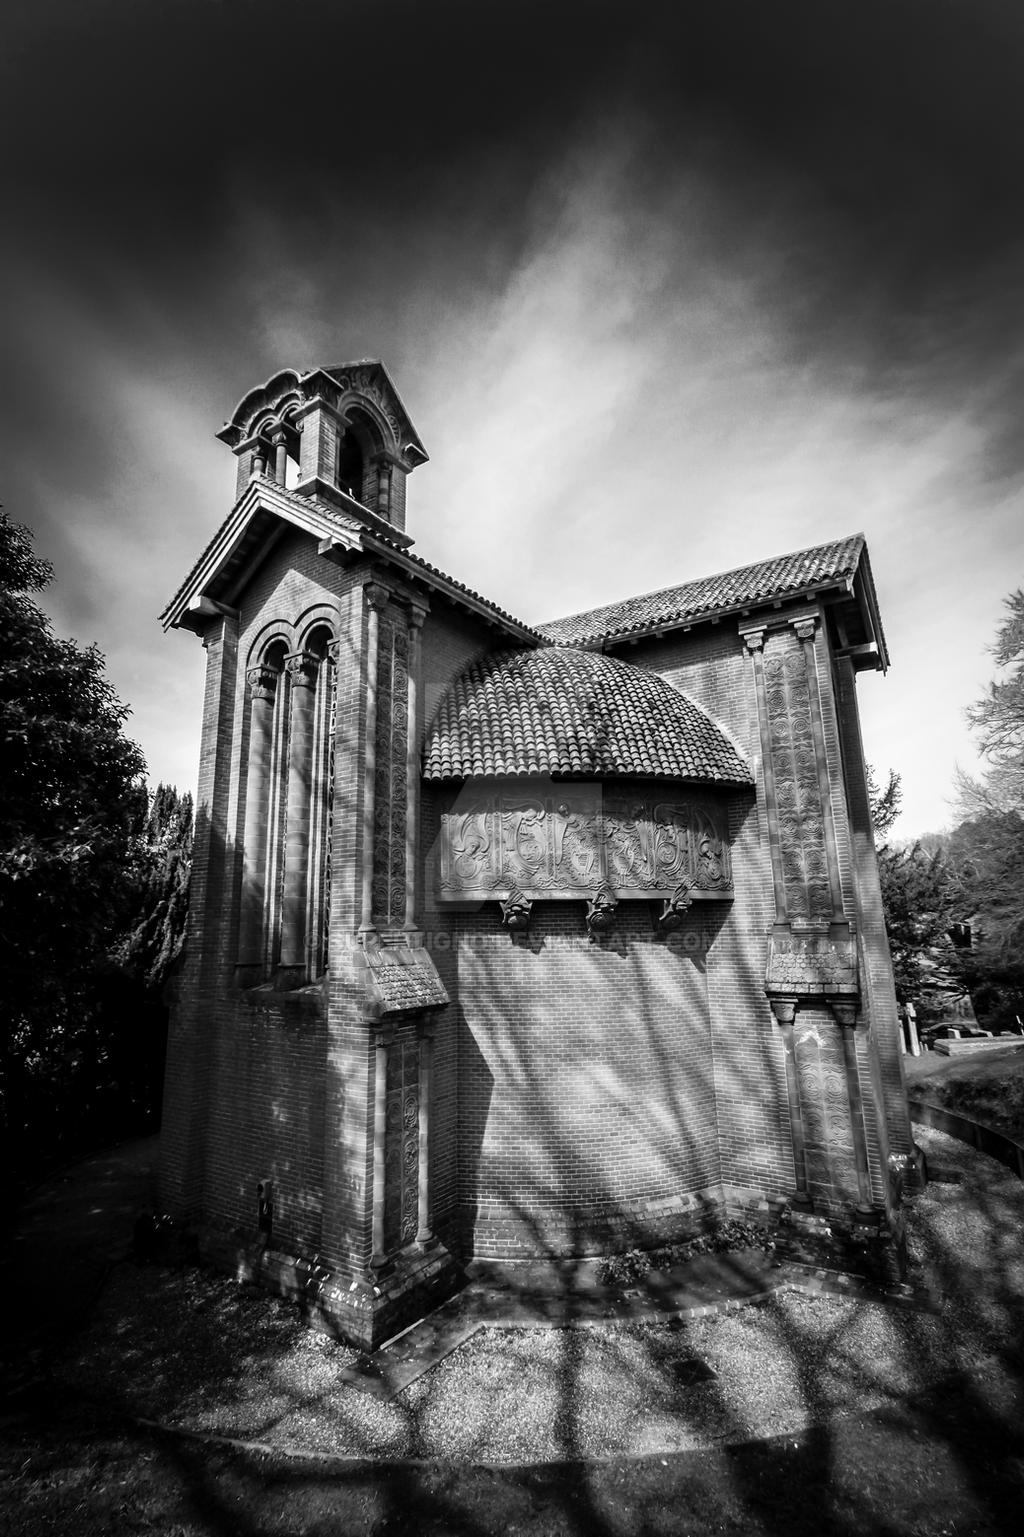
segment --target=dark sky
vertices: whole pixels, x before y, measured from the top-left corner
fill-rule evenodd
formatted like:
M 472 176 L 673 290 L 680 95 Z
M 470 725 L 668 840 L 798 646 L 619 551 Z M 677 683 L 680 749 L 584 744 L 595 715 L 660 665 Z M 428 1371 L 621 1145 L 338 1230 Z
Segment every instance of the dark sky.
M 860 528 L 868 532 L 895 663 L 888 681 L 868 679 L 869 756 L 904 771 L 916 832 L 938 820 L 954 756 L 967 757 L 960 713 L 982 685 L 1001 596 L 1022 581 L 1024 214 L 1024 8 L 1010 0 L 787 0 L 644 3 L 270 3 L 266 0 L 16 0 L 5 9 L 0 105 L 3 121 L 4 503 L 58 566 L 49 604 L 60 629 L 101 645 L 156 776 L 189 780 L 202 657 L 187 637 L 161 637 L 154 618 L 230 504 L 233 466 L 211 436 L 245 391 L 277 368 L 383 355 L 433 456 L 411 485 L 413 530 L 424 555 L 534 621 Z

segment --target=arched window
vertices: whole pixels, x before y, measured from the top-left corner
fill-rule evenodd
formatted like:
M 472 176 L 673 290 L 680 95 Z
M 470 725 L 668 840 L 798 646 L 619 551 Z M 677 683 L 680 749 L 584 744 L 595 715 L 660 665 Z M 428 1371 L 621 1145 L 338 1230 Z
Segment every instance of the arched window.
M 347 427 L 344 432 L 339 448 L 338 477 L 340 487 L 356 500 L 362 502 L 363 498 L 365 468 L 363 448 L 353 427 Z
M 285 670 L 287 647 L 282 639 L 266 646 L 258 662 L 246 672 L 250 696 L 250 711 L 244 819 L 241 854 L 241 894 L 238 963 L 245 973 L 244 980 L 261 980 L 273 960 L 274 915 L 278 882 L 282 809 L 282 770 L 286 757 L 288 694 Z
M 330 627 L 318 624 L 299 650 L 290 653 L 282 640 L 271 643 L 247 675 L 251 695 L 249 742 L 244 820 L 238 961 L 238 981 L 251 986 L 274 974 L 282 986 L 297 986 L 324 973 L 330 885 L 329 859 L 333 781 L 334 645 Z

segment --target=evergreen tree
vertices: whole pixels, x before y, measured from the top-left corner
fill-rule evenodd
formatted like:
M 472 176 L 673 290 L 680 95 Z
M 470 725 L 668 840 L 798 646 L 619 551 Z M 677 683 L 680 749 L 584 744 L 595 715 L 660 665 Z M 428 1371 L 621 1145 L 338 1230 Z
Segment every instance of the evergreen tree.
M 956 968 L 956 956 L 948 937 L 954 914 L 954 888 L 948 863 L 942 847 L 927 853 L 919 841 L 902 849 L 879 841 L 877 853 L 883 905 L 897 995 L 901 1002 L 911 1002 L 924 1020 L 928 1015 L 927 992 L 935 980 L 937 968 Z M 899 814 L 902 796 L 901 777 L 891 770 L 885 788 L 881 790 L 869 765 L 868 786 L 876 841 L 890 831 Z
M 175 787 L 160 783 L 149 799 L 139 837 L 141 849 L 136 863 L 129 921 L 111 954 L 118 964 L 142 985 L 149 996 L 159 996 L 182 950 L 188 911 L 191 862 L 193 804 L 191 794 L 180 795 Z
M 69 1129 L 87 1110 L 105 1055 L 88 999 L 90 975 L 126 912 L 137 845 L 134 834 L 144 797 L 142 755 L 121 731 L 127 713 L 105 676 L 100 652 L 54 636 L 50 623 L 28 596 L 46 585 L 53 571 L 33 553 L 29 533 L 0 514 L 0 710 L 3 722 L 3 752 L 0 758 L 0 968 L 5 1024 L 0 1045 L 0 1133 L 8 1146 L 22 1147 L 30 1131 Z

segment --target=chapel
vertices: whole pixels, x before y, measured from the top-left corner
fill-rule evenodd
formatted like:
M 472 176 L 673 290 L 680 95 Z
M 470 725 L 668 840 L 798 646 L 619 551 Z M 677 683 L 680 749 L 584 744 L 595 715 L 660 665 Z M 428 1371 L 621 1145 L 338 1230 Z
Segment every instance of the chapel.
M 458 1286 L 467 1263 L 610 1253 L 685 1239 L 712 1213 L 786 1215 L 881 1235 L 898 1231 L 899 1180 L 913 1150 L 856 699 L 857 674 L 885 671 L 888 659 L 865 540 L 859 533 L 705 578 L 685 571 L 666 589 L 543 623 L 518 619 L 416 553 L 406 526 L 406 480 L 428 457 L 386 367 L 369 360 L 278 374 L 246 395 L 218 436 L 237 456 L 237 499 L 161 617 L 201 638 L 207 659 L 190 926 L 168 1041 L 160 1194 L 166 1211 L 195 1225 L 208 1254 L 296 1297 L 343 1338 L 373 1349 Z

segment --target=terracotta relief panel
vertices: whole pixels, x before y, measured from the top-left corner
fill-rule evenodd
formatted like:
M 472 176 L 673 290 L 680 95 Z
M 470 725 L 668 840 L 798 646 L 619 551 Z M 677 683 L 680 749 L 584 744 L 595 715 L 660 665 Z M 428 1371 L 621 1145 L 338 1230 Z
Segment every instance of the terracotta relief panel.
M 552 793 L 532 796 L 510 791 L 461 798 L 456 808 L 442 817 L 439 893 L 442 900 L 484 900 L 516 890 L 527 898 L 586 897 L 607 886 L 619 897 L 670 896 L 683 884 L 696 896 L 719 897 L 732 895 L 732 873 L 723 808 L 698 799 L 606 796 L 599 785 L 567 785 Z
M 811 697 L 803 647 L 792 630 L 767 638 L 764 657 L 764 699 L 775 784 L 775 814 L 778 822 L 780 854 L 788 918 L 818 923 L 828 921 L 833 913 L 833 898 L 829 871 L 824 810 L 814 738 Z
M 384 1233 L 385 1251 L 390 1253 L 414 1240 L 418 1223 L 419 1135 L 419 1041 L 415 1037 L 405 1040 L 395 1039 L 388 1052 L 385 1135 L 385 1170 Z

